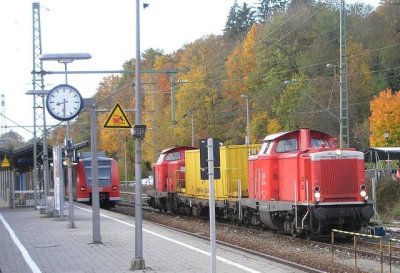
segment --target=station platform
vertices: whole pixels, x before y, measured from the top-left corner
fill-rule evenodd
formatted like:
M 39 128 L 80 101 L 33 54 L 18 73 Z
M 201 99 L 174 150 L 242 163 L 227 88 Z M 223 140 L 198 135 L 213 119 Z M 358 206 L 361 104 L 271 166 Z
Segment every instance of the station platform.
M 211 272 L 210 246 L 208 241 L 153 224 L 143 220 L 143 257 L 146 269 L 133 271 L 130 269 L 132 260 L 135 256 L 135 237 L 134 218 L 104 210 L 100 210 L 100 222 L 101 244 L 93 244 L 92 212 L 90 206 L 74 203 L 74 228 L 69 227 L 68 215 L 63 219 L 50 217 L 32 208 L 23 208 L 11 209 L 7 207 L 0 207 L 0 273 L 9 273 L 46 272 L 50 273 L 129 272 L 194 272 L 199 273 Z M 217 272 L 227 272 L 231 273 L 240 272 L 277 272 L 281 273 L 294 272 L 303 272 L 258 256 L 225 246 L 217 245 Z

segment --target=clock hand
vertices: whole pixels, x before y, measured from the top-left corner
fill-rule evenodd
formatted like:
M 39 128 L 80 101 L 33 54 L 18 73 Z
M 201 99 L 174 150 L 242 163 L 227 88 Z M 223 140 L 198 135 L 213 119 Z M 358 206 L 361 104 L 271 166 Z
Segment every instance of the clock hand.
M 63 114 L 65 118 L 66 112 L 66 103 L 68 102 L 64 97 L 63 102 Z
M 65 98 L 63 102 L 57 102 L 56 105 L 59 106 L 62 104 L 65 104 L 69 101 L 66 101 Z

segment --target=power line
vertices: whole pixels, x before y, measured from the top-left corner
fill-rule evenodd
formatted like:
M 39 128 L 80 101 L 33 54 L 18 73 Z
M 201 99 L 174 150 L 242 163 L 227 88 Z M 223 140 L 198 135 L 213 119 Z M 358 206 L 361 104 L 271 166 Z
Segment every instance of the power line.
M 0 113 L 0 114 L 2 117 L 16 125 L 19 128 L 21 128 L 28 132 L 32 134 L 33 132 L 25 128 L 28 127 L 34 127 L 32 126 L 25 126 L 21 125 L 18 123 L 12 120 L 6 116 L 2 113 Z M 4 127 L 7 128 L 7 126 Z

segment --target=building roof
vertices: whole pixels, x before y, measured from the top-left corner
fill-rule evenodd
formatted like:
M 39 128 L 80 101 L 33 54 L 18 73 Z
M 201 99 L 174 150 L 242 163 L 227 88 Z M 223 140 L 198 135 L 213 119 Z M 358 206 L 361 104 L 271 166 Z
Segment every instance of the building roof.
M 370 148 L 364 151 L 365 157 L 366 162 L 374 162 L 378 160 L 400 160 L 400 147 L 370 147 Z

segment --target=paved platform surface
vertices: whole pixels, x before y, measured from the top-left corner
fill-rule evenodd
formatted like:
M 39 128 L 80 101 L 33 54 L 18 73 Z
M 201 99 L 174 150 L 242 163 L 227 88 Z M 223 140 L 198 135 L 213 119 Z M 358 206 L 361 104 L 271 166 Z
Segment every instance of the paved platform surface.
M 75 203 L 74 208 L 74 216 L 75 228 L 69 228 L 68 214 L 64 220 L 50 217 L 32 208 L 22 208 L 12 209 L 5 207 L 0 207 L 0 265 L 1 273 L 13 273 L 42 272 L 56 273 L 123 272 L 200 272 L 211 272 L 210 246 L 208 241 L 184 234 L 143 221 L 143 257 L 147 268 L 134 271 L 130 270 L 131 262 L 135 255 L 135 237 L 134 218 L 101 209 L 100 229 L 101 237 L 101 244 L 93 244 L 93 231 L 91 207 Z M 217 272 L 233 273 L 238 272 L 277 272 L 281 273 L 294 272 L 303 272 L 251 254 L 217 244 Z

